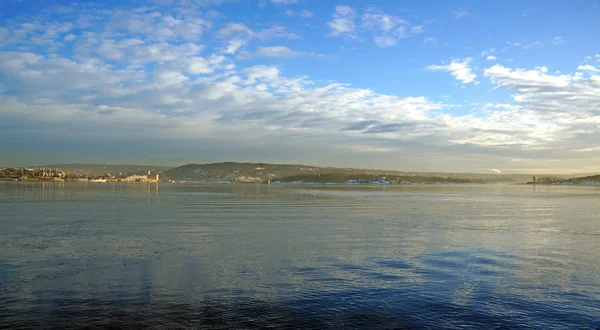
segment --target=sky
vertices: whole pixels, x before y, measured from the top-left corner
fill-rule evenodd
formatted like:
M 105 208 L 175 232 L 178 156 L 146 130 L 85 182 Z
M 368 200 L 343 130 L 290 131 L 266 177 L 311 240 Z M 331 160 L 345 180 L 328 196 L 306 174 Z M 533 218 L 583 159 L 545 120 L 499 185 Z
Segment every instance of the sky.
M 189 163 L 244 161 L 422 171 L 501 173 L 600 173 L 600 0 L 548 1 L 407 1 L 217 0 L 61 1 L 3 0 L 0 4 L 0 167 L 60 163 L 148 164 L 177 166 Z

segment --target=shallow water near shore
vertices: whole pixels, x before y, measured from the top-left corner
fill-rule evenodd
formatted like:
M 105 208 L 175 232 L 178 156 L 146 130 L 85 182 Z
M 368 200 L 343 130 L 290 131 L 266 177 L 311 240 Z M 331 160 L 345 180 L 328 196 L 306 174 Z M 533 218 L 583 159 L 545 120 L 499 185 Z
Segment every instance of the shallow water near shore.
M 0 182 L 0 327 L 21 328 L 139 327 L 150 328 L 361 328 L 368 329 L 409 328 L 537 328 L 541 329 L 600 328 L 600 187 L 513 186 L 509 185 L 313 186 L 244 184 L 240 185 Z

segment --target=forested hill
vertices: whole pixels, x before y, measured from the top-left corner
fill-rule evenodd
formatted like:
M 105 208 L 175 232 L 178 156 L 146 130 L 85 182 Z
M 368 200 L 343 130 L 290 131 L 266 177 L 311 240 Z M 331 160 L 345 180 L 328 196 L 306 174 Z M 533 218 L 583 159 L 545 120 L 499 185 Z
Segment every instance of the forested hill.
M 190 164 L 170 169 L 163 173 L 163 179 L 178 181 L 188 181 L 211 182 L 219 181 L 242 182 L 264 182 L 268 180 L 286 182 L 328 182 L 341 183 L 350 180 L 389 180 L 417 182 L 460 182 L 464 183 L 473 182 L 483 183 L 490 182 L 504 182 L 508 183 L 524 181 L 531 176 L 519 175 L 521 176 L 493 174 L 443 173 L 425 173 L 383 170 L 323 167 L 287 164 L 246 163 L 227 162 L 223 163 L 199 164 Z

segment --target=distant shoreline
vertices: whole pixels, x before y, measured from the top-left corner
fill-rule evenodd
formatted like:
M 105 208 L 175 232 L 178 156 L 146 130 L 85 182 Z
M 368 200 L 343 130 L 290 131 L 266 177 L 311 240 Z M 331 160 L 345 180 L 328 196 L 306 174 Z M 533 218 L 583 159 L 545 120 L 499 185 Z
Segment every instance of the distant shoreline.
M 63 164 L 24 168 L 8 168 L 0 169 L 0 178 L 31 180 L 92 182 L 96 183 L 120 181 L 158 181 L 162 182 L 227 184 L 238 183 L 325 185 L 337 184 L 358 185 L 398 185 L 423 184 L 427 185 L 462 184 L 523 184 L 600 185 L 600 174 L 576 178 L 566 175 L 540 175 L 532 176 L 523 174 L 480 173 L 415 172 L 394 170 L 382 170 L 328 167 L 284 164 L 252 163 L 222 162 L 223 163 L 189 164 L 173 168 L 139 165 Z
M 422 186 L 451 186 L 456 185 L 465 186 L 469 185 L 486 186 L 496 186 L 500 185 L 513 186 L 541 186 L 548 187 L 552 186 L 561 187 L 593 187 L 600 186 L 600 181 L 592 184 L 586 183 L 556 183 L 550 184 L 542 183 L 538 184 L 524 183 L 489 183 L 467 182 L 421 182 L 408 184 L 404 183 L 397 184 L 391 183 L 386 184 L 376 183 L 340 183 L 328 182 L 324 183 L 316 182 L 284 182 L 267 184 L 259 182 L 229 182 L 207 181 L 196 181 L 174 182 L 163 181 L 159 182 L 140 182 L 124 181 L 102 182 L 80 181 L 56 181 L 34 180 L 23 180 L 7 178 L 0 178 L 0 182 L 14 183 L 47 184 L 86 184 L 97 185 L 118 184 L 175 185 L 243 185 L 248 186 L 252 185 L 279 186 L 311 186 L 332 187 L 336 186 L 353 187 L 367 187 Z

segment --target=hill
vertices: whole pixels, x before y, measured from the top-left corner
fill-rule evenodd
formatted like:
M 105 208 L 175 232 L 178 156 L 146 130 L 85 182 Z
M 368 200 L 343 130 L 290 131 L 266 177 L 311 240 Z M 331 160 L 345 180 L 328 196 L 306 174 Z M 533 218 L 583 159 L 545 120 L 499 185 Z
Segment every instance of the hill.
M 170 169 L 163 173 L 163 178 L 168 180 L 177 181 L 215 182 L 223 181 L 234 182 L 262 182 L 269 181 L 292 182 L 343 183 L 349 180 L 370 181 L 383 180 L 408 181 L 416 183 L 455 182 L 459 183 L 518 182 L 515 178 L 505 175 L 493 174 L 443 173 L 425 173 L 384 170 L 362 169 L 326 167 L 286 164 L 246 163 L 226 162 L 224 163 L 198 164 L 190 164 Z
M 319 167 L 296 165 L 255 163 L 247 163 L 226 162 L 222 163 L 200 164 L 189 164 L 167 170 L 162 174 L 165 179 L 176 181 L 199 181 L 203 182 L 210 181 L 227 181 L 250 182 L 261 182 L 268 179 L 275 180 L 278 178 L 285 177 L 302 173 L 314 173 L 318 172 Z
M 567 180 L 560 181 L 558 184 L 565 184 L 586 185 L 600 185 L 600 175 L 594 175 L 590 176 L 572 178 Z

